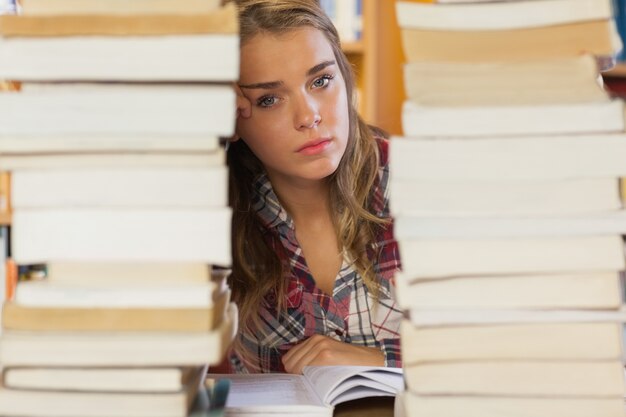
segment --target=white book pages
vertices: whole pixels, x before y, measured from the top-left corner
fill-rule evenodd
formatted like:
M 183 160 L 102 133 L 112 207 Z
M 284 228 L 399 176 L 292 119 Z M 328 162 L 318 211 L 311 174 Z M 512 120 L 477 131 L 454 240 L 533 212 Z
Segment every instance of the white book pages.
M 479 31 L 516 29 L 558 25 L 586 21 L 609 19 L 613 17 L 611 0 L 527 0 L 523 1 L 502 1 L 477 5 L 473 2 L 470 4 L 449 2 L 444 6 L 399 1 L 396 6 L 399 26 L 403 28 L 442 30 L 475 30 Z

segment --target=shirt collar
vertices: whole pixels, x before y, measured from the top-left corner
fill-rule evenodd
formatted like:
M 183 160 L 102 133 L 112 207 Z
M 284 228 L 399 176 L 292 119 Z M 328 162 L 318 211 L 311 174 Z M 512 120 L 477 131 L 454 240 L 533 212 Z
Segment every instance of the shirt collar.
M 257 215 L 265 227 L 270 228 L 274 228 L 284 224 L 293 230 L 293 221 L 281 204 L 277 196 L 274 191 L 270 181 L 266 173 L 263 173 L 255 180 L 253 188 L 255 193 L 252 204 L 252 208 L 256 211 Z

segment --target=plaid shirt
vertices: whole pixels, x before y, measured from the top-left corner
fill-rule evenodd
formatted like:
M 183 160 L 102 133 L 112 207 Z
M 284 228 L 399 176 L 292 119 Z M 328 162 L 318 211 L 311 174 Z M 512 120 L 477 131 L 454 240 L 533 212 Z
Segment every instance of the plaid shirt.
M 402 314 L 393 297 L 393 275 L 401 267 L 397 243 L 394 239 L 391 224 L 380 232 L 369 253 L 371 259 L 375 258 L 374 252 L 382 247 L 377 260 L 373 260 L 375 270 L 381 284 L 378 299 L 371 297 L 361 277 L 348 260 L 344 260 L 335 282 L 332 297 L 318 288 L 307 266 L 296 237 L 293 221 L 280 204 L 267 176 L 263 175 L 255 182 L 256 195 L 253 201 L 253 206 L 266 229 L 265 233 L 270 244 L 280 256 L 285 256 L 291 268 L 286 298 L 286 312 L 276 315 L 274 294 L 266 295 L 266 301 L 260 312 L 264 330 L 253 336 L 239 333 L 244 349 L 249 349 L 250 356 L 258 358 L 258 366 L 261 372 L 284 372 L 281 357 L 289 348 L 315 334 L 325 335 L 334 339 L 361 346 L 380 348 L 385 356 L 385 366 L 401 367 L 399 335 L 399 325 Z M 379 217 L 388 218 L 388 141 L 378 138 L 381 160 L 378 178 L 372 190 L 372 207 Z M 231 357 L 231 365 L 234 372 L 251 372 L 234 353 Z

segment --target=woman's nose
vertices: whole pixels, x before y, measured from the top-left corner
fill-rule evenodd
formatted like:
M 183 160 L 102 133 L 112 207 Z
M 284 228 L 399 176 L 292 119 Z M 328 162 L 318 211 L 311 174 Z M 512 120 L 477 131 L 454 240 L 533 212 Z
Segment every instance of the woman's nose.
M 318 106 L 315 100 L 310 97 L 304 96 L 298 100 L 295 123 L 298 130 L 303 129 L 308 129 L 316 127 L 321 121 L 321 117 Z

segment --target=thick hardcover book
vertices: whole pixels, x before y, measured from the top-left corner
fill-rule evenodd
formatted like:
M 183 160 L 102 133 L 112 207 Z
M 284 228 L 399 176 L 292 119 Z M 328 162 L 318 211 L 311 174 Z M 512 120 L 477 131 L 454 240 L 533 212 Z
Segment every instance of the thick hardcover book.
M 546 309 L 618 309 L 622 301 L 622 293 L 619 273 L 615 271 L 583 271 L 570 273 L 463 276 L 448 279 L 412 280 L 402 273 L 396 274 L 397 300 L 403 308 L 432 309 L 486 310 L 493 309 L 531 309 L 540 311 Z
M 11 171 L 22 170 L 58 169 L 63 170 L 70 167 L 75 170 L 86 169 L 127 169 L 131 168 L 140 169 L 173 169 L 177 168 L 188 169 L 200 169 L 225 165 L 225 153 L 221 148 L 216 151 L 202 152 L 187 151 L 181 152 L 150 152 L 142 151 L 120 152 L 91 152 L 87 151 L 67 153 L 59 152 L 48 152 L 4 154 L 0 153 L 0 166 Z
M 146 136 L 163 135 L 173 136 L 202 135 L 212 136 L 219 135 L 229 136 L 234 132 L 235 110 L 235 93 L 232 87 L 224 85 L 160 84 L 24 84 L 20 94 L 0 94 L 0 112 L 3 116 L 3 122 L 0 126 L 0 136 L 5 137 L 44 135 L 55 137 L 63 135 L 73 136 L 86 134 L 120 136 L 126 137 L 132 135 Z
M 445 6 L 439 6 L 401 1 L 397 2 L 397 8 L 398 24 L 403 28 L 412 28 L 455 31 L 466 30 L 477 30 L 481 31 L 526 28 L 561 25 L 571 23 L 608 19 L 612 18 L 612 0 L 541 0 L 503 1 L 486 3 L 475 1 L 456 4 L 451 2 Z
M 412 180 L 396 179 L 392 176 L 390 187 L 390 209 L 395 218 L 399 216 L 418 217 L 445 217 L 488 216 L 520 216 L 575 215 L 588 214 L 595 215 L 606 214 L 623 208 L 619 188 L 619 180 L 614 178 L 567 180 L 558 180 L 498 181 L 462 181 Z
M 491 417 L 514 416 L 522 412 L 524 417 L 587 417 L 591 416 L 614 417 L 624 417 L 624 400 L 622 395 L 608 398 L 574 398 L 552 397 L 487 396 L 424 396 L 403 392 L 396 401 L 397 417 L 421 416 L 436 417 Z
M 154 81 L 188 82 L 233 81 L 239 77 L 239 37 L 235 34 L 201 34 L 197 35 L 156 36 L 79 36 L 57 37 L 28 37 L 0 38 L 0 76 L 7 79 L 40 81 L 44 80 L 71 81 L 128 81 L 143 82 Z
M 195 307 L 182 307 L 172 308 L 160 307 L 150 308 L 128 307 L 47 307 L 25 306 L 12 302 L 5 302 L 3 306 L 2 321 L 4 330 L 55 331 L 119 331 L 148 332 L 152 331 L 175 332 L 205 332 L 213 330 L 219 327 L 224 319 L 227 304 L 229 300 L 229 293 L 225 292 L 220 298 L 216 299 L 212 306 L 203 308 Z
M 41 155 L 50 154 L 62 154 L 87 152 L 100 153 L 121 153 L 125 152 L 162 153 L 167 152 L 176 153 L 187 152 L 210 153 L 220 153 L 220 144 L 218 136 L 202 135 L 187 135 L 183 136 L 169 135 L 113 135 L 83 134 L 52 136 L 45 133 L 32 135 L 6 136 L 0 137 L 0 153 L 14 155 L 37 154 Z
M 218 166 L 196 169 L 140 169 L 136 168 L 120 169 L 61 169 L 49 170 L 43 169 L 17 170 L 12 173 L 12 205 L 13 209 L 28 208 L 77 207 L 120 207 L 149 208 L 153 207 L 190 208 L 215 208 L 228 206 L 227 195 L 228 173 L 226 166 Z
M 430 327 L 421 327 L 413 325 L 409 320 L 404 320 L 401 326 L 401 339 L 403 351 L 403 364 L 408 367 L 425 363 L 484 360 L 561 360 L 570 361 L 621 360 L 621 346 L 623 327 L 622 323 L 537 323 L 499 324 L 482 324 Z
M 41 15 L 76 14 L 80 15 L 91 14 L 121 14 L 125 15 L 148 14 L 182 14 L 205 13 L 213 11 L 220 7 L 221 0 L 135 0 L 131 1 L 123 0 L 28 0 L 21 2 L 21 10 L 23 14 L 28 16 Z
M 217 364 L 222 360 L 236 332 L 237 310 L 235 305 L 231 302 L 226 316 L 218 328 L 204 332 L 173 332 L 157 331 L 135 332 L 105 331 L 36 331 L 8 330 L 4 332 L 0 341 L 0 350 L 4 368 L 21 367 L 148 367 L 193 366 L 207 364 Z
M 406 64 L 404 68 L 404 85 L 408 99 L 418 104 L 433 106 L 479 106 L 500 105 L 504 106 L 557 104 L 607 101 L 609 96 L 598 81 L 599 73 L 595 57 L 587 54 L 573 57 L 538 60 L 528 60 L 513 62 L 494 59 L 487 62 L 466 63 L 433 61 L 419 61 Z
M 393 181 L 485 181 L 492 182 L 518 180 L 552 180 L 626 177 L 626 134 L 620 132 L 614 134 L 594 134 L 527 136 L 483 138 L 427 138 L 393 137 L 390 142 L 390 175 Z
M 213 300 L 217 287 L 215 283 L 209 281 L 197 284 L 166 284 L 147 286 L 139 283 L 117 287 L 112 285 L 108 287 L 100 286 L 93 287 L 49 282 L 45 279 L 41 280 L 19 281 L 14 299 L 16 304 L 23 307 L 64 308 L 144 308 L 213 308 Z
M 98 392 L 63 390 L 9 389 L 5 387 L 0 387 L 0 414 L 4 415 L 53 417 L 62 415 L 68 417 L 186 417 L 194 401 L 204 375 L 204 369 L 199 367 L 199 372 L 195 372 L 195 377 L 188 381 L 180 391 L 167 393 L 161 392 Z
M 403 261 L 403 272 L 409 279 L 422 278 L 440 278 L 456 276 L 544 273 L 557 273 L 591 271 L 617 271 L 625 269 L 624 244 L 620 235 L 609 236 L 525 238 L 475 239 L 429 239 L 399 240 L 399 246 Z
M 408 390 L 416 394 L 429 395 L 490 395 L 535 396 L 588 397 L 594 398 L 623 397 L 624 389 L 624 369 L 620 359 L 605 361 L 567 361 L 560 359 L 552 361 L 532 360 L 499 360 L 466 361 L 420 364 L 405 366 L 404 373 Z
M 206 372 L 206 366 L 198 366 L 196 367 L 178 367 L 164 368 L 160 367 L 140 368 L 136 367 L 130 368 L 48 368 L 44 367 L 38 368 L 20 367 L 5 369 L 3 373 L 3 383 L 5 388 L 12 389 L 42 390 L 49 391 L 67 391 L 90 392 L 95 395 L 94 391 L 103 393 L 108 392 L 149 393 L 175 393 L 184 390 L 188 384 L 198 382 L 200 372 L 203 377 Z
M 237 10 L 234 4 L 230 5 L 207 13 L 187 14 L 155 14 L 151 13 L 135 15 L 112 14 L 52 15 L 10 15 L 0 16 L 0 34 L 4 37 L 52 37 L 75 36 L 151 36 L 217 33 L 222 34 L 238 34 Z
M 617 31 L 614 20 L 604 19 L 549 26 L 518 29 L 488 30 L 464 30 L 402 29 L 402 39 L 405 55 L 408 62 L 423 60 L 458 62 L 479 62 L 490 61 L 494 59 L 513 61 L 547 59 L 558 57 L 571 57 L 586 53 L 598 56 L 613 56 L 621 50 L 623 45 Z
M 43 263 L 53 261 L 125 262 L 199 262 L 229 266 L 231 262 L 230 243 L 231 208 L 199 209 L 156 209 L 56 208 L 52 209 L 23 209 L 14 211 L 12 224 L 13 236 L 12 256 L 15 261 L 22 264 Z
M 471 309 L 410 309 L 409 316 L 412 324 L 419 327 L 460 326 L 473 325 L 547 323 L 621 323 L 626 322 L 626 306 L 622 305 L 619 309 L 584 310 L 580 309 L 545 309 L 541 310 L 523 309 L 487 309 L 483 310 Z
M 422 137 L 460 137 L 475 138 L 523 135 L 538 135 L 579 134 L 600 133 L 622 133 L 624 129 L 624 106 L 621 100 L 614 101 L 567 104 L 535 105 L 517 106 L 443 107 L 419 105 L 410 101 L 404 101 L 402 113 L 404 135 Z
M 518 238 L 551 238 L 622 235 L 626 234 L 626 210 L 618 210 L 598 213 L 564 215 L 560 214 L 541 216 L 516 215 L 512 216 L 475 217 L 465 216 L 460 217 L 426 216 L 397 216 L 395 224 L 397 230 L 396 238 L 402 240 L 431 239 L 495 239 Z

